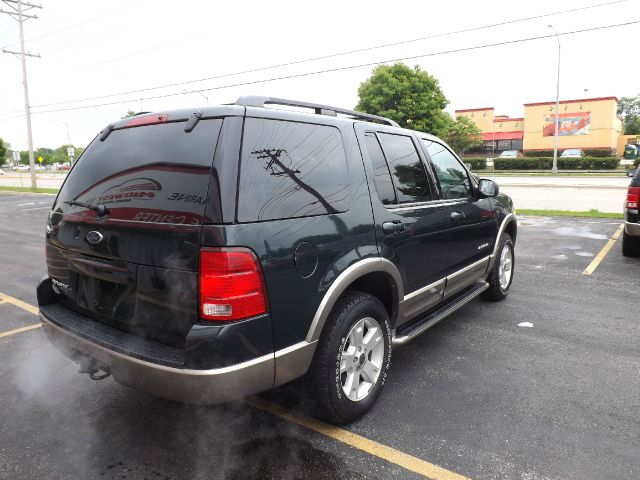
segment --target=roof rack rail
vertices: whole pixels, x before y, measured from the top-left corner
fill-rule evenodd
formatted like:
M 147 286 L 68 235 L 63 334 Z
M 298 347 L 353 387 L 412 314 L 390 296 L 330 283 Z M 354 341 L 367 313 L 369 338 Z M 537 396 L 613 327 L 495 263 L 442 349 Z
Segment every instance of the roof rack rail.
M 319 104 L 294 100 L 260 96 L 241 96 L 234 105 L 256 107 L 264 107 L 269 104 L 297 107 L 306 108 L 314 110 L 315 114 L 322 115 L 337 116 L 337 114 L 341 114 L 356 118 L 397 127 L 400 127 L 396 122 L 388 118 L 356 111 Z

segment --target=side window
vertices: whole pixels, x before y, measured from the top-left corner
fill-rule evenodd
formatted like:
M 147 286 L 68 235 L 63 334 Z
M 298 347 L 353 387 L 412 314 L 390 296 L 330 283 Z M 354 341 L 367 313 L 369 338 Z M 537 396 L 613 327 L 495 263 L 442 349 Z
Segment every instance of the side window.
M 393 184 L 385 158 L 375 133 L 365 133 L 365 140 L 367 151 L 372 165 L 374 181 L 379 198 L 384 205 L 395 204 L 396 200 Z
M 245 122 L 239 185 L 238 220 L 244 222 L 291 218 L 343 212 L 349 209 L 350 199 L 347 162 L 340 132 L 336 127 L 275 120 L 247 118 Z
M 431 199 L 431 195 L 425 170 L 411 138 L 407 136 L 383 133 L 379 133 L 379 138 L 391 173 L 394 181 L 398 203 L 403 203 L 427 201 Z
M 455 199 L 468 198 L 472 193 L 468 173 L 453 154 L 447 148 L 440 144 L 423 138 L 423 140 L 435 169 L 435 173 L 438 178 L 444 199 Z

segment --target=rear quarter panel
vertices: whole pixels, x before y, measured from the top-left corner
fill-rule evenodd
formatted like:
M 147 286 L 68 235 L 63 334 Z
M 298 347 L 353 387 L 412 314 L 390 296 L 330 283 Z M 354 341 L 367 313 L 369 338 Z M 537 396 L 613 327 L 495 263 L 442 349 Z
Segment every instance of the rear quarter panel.
M 372 210 L 361 156 L 351 123 L 338 121 L 335 125 L 340 129 L 347 159 L 351 202 L 350 209 L 342 213 L 249 223 L 235 223 L 231 225 L 204 225 L 202 246 L 243 246 L 251 248 L 260 260 L 267 289 L 274 339 L 274 348 L 278 350 L 304 340 L 320 302 L 335 278 L 349 266 L 362 259 L 377 255 Z M 312 245 L 310 256 L 317 254 L 317 266 L 310 275 L 304 277 L 297 271 L 294 257 L 295 251 L 302 241 Z M 292 115 L 293 119 L 299 118 L 306 123 L 317 121 L 316 117 L 305 114 Z

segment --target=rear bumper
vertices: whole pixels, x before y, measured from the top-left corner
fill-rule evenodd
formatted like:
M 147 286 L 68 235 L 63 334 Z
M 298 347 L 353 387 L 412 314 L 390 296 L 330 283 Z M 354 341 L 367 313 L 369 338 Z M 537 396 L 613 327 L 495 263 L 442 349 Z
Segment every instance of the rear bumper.
M 220 368 L 204 370 L 177 368 L 150 362 L 115 351 L 93 342 L 57 324 L 41 312 L 40 317 L 45 332 L 50 341 L 67 356 L 77 361 L 85 359 L 92 360 L 102 367 L 107 367 L 117 382 L 167 399 L 184 403 L 205 405 L 218 403 L 246 396 L 270 389 L 274 386 L 275 358 L 274 352 L 244 362 Z
M 627 235 L 640 237 L 640 223 L 635 223 L 626 221 L 625 224 L 625 231 Z

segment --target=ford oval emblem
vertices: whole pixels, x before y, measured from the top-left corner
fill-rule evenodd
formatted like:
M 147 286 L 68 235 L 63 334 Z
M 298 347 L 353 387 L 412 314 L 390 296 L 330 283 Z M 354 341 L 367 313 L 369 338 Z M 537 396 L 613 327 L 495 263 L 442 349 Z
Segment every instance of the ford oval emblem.
M 100 232 L 96 231 L 91 231 L 87 233 L 86 238 L 87 242 L 91 244 L 96 245 L 102 242 L 104 238 L 102 234 Z

